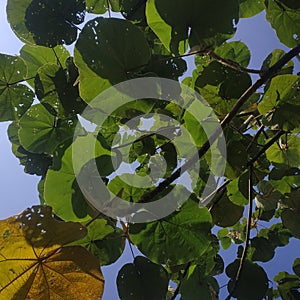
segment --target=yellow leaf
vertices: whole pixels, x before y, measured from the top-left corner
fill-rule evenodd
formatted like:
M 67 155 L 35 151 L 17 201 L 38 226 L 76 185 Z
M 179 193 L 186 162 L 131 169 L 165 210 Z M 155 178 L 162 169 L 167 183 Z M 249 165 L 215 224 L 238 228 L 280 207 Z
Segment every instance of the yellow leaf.
M 99 261 L 81 246 L 68 246 L 64 247 L 64 245 L 76 240 L 83 238 L 86 234 L 86 228 L 79 223 L 69 222 L 62 222 L 55 219 L 53 217 L 51 208 L 46 206 L 35 206 L 19 215 L 0 221 L 0 300 L 15 299 L 15 300 L 30 299 L 38 300 L 101 299 L 104 287 L 104 279 L 100 270 Z

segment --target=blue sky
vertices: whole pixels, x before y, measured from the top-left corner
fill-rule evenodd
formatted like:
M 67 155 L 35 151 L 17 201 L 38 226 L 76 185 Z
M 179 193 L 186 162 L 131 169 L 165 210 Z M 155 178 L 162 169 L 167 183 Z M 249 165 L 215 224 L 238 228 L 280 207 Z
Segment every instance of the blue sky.
M 7 138 L 6 130 L 9 123 L 0 123 L 0 177 L 1 201 L 0 220 L 20 212 L 31 205 L 39 203 L 37 192 L 37 185 L 39 178 L 25 174 L 17 159 L 13 155 L 10 148 L 11 146 Z M 250 67 L 259 69 L 263 60 L 274 48 L 279 48 L 287 50 L 285 46 L 279 43 L 275 33 L 265 19 L 263 13 L 254 18 L 241 20 L 238 25 L 238 30 L 233 40 L 240 40 L 246 43 L 251 51 L 252 55 Z M 288 247 L 277 249 L 275 258 L 269 262 L 262 265 L 268 273 L 270 279 L 280 271 L 287 271 L 291 272 L 291 266 L 293 261 L 296 256 L 296 252 L 300 247 L 300 241 L 293 238 L 293 242 Z M 11 54 L 18 54 L 22 44 L 13 34 L 6 20 L 5 7 L 6 1 L 0 1 L 0 53 Z M 118 299 L 117 293 L 114 287 L 116 274 L 123 264 L 132 260 L 131 255 L 126 250 L 124 254 L 118 262 L 109 268 L 104 268 L 107 284 L 110 288 L 105 288 L 105 293 L 104 300 L 111 300 Z M 233 248 L 228 252 L 224 253 L 226 260 L 234 260 L 235 256 L 235 249 Z M 222 289 L 220 300 L 227 294 L 227 288 Z M 220 285 L 225 284 L 228 280 L 222 275 Z

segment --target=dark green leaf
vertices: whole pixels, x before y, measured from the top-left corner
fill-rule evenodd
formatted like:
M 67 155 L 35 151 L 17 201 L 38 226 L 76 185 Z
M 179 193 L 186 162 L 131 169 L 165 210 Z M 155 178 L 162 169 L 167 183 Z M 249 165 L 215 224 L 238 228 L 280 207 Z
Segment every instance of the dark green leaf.
M 209 211 L 211 212 L 214 224 L 215 224 L 222 227 L 227 227 L 232 226 L 237 222 L 239 221 L 243 214 L 244 208 L 245 207 L 241 206 L 235 204 L 229 200 L 227 194 L 222 194 L 224 195 L 220 198 L 216 204 L 213 204 L 212 209 Z
M 274 281 L 277 282 L 280 295 L 283 300 L 295 300 L 299 299 L 300 295 L 298 291 L 300 287 L 300 281 L 298 276 L 296 275 L 292 275 L 286 272 L 281 272 L 274 277 Z
M 299 168 L 300 164 L 300 138 L 296 135 L 290 135 L 286 138 L 288 139 L 282 138 L 280 139 L 279 144 L 275 143 L 270 147 L 266 150 L 266 155 L 269 161 L 275 163 L 281 164 L 285 164 L 291 167 Z
M 32 0 L 26 9 L 25 16 L 25 25 L 30 33 L 31 33 L 36 44 L 49 47 L 54 47 L 61 44 L 71 44 L 77 39 L 77 25 L 81 24 L 84 20 L 85 14 L 85 4 L 84 0 Z
M 241 276 L 233 296 L 241 300 L 258 300 L 262 299 L 265 295 L 267 291 L 268 287 L 268 278 L 263 268 L 256 264 L 248 260 L 245 260 L 242 271 L 241 272 Z M 235 261 L 227 266 L 226 271 L 226 275 L 231 278 L 228 284 L 228 291 L 230 292 L 233 286 L 233 284 L 240 262 L 239 260 L 235 260 Z
M 46 64 L 39 68 L 35 81 L 35 88 L 36 94 L 41 103 L 52 113 L 59 117 L 76 115 L 77 113 L 81 113 L 86 106 L 86 104 L 79 96 L 78 86 L 74 86 L 74 83 L 78 76 L 78 72 L 71 57 L 67 61 L 67 68 L 63 69 L 56 64 Z
M 84 77 L 92 71 L 100 77 L 102 81 L 100 85 L 94 87 L 98 94 L 107 87 L 131 78 L 135 71 L 147 64 L 150 58 L 150 50 L 146 40 L 141 31 L 130 22 L 126 20 L 111 18 L 107 19 L 101 18 L 97 18 L 87 23 L 81 32 L 75 48 L 75 62 L 79 69 L 79 74 L 80 90 L 85 90 L 84 82 L 81 81 L 81 77 Z
M 211 218 L 207 208 L 199 208 L 198 204 L 191 200 L 189 200 L 180 208 L 179 212 L 174 213 L 166 218 L 162 220 L 144 224 L 135 224 L 130 227 L 130 236 L 139 249 L 152 260 L 158 263 L 167 263 L 170 265 L 176 265 L 185 263 L 199 258 L 207 249 L 211 240 L 210 236 Z M 176 250 L 180 247 L 180 251 Z
M 296 258 L 293 264 L 293 270 L 297 276 L 298 275 L 300 278 L 300 258 Z
M 201 300 L 210 300 L 214 299 L 218 296 L 219 288 L 217 281 L 212 277 L 207 277 L 203 276 L 202 268 L 198 266 L 191 266 L 186 276 L 182 282 L 180 289 L 181 297 L 182 300 L 198 300 L 201 294 Z
M 62 156 L 59 169 L 53 170 L 48 170 L 45 182 L 44 198 L 47 204 L 52 206 L 55 213 L 56 214 L 63 219 L 79 221 L 83 222 L 90 219 L 89 212 L 90 214 L 90 209 L 76 181 L 76 177 L 79 173 L 81 168 L 89 161 L 96 156 L 104 155 L 105 154 L 110 155 L 110 151 L 106 150 L 102 146 L 92 134 L 78 138 L 71 146 L 67 148 Z M 77 155 L 76 160 L 72 161 L 72 152 L 75 145 L 77 149 L 82 149 L 82 152 L 80 156 Z M 103 199 L 89 199 L 96 201 L 104 201 L 109 199 L 109 195 L 103 194 Z M 93 179 L 92 174 L 85 179 L 91 184 Z
M 86 236 L 82 239 L 71 244 L 74 245 L 80 245 L 84 247 L 91 253 L 99 259 L 101 265 L 108 265 L 113 263 L 121 256 L 122 252 L 122 238 L 123 232 L 118 228 L 114 228 L 104 219 L 97 219 L 88 226 L 88 232 Z
M 62 46 L 56 46 L 55 48 L 51 49 L 47 47 L 39 46 L 24 45 L 20 51 L 20 55 L 26 63 L 28 69 L 27 72 L 27 78 L 30 78 L 36 76 L 38 69 L 44 65 L 48 63 L 54 63 L 63 65 L 67 59 L 70 55 L 68 51 Z M 33 87 L 33 80 L 28 81 Z
M 133 263 L 125 264 L 120 270 L 117 277 L 117 284 L 119 296 L 121 300 L 151 300 L 155 299 L 160 300 L 165 300 L 168 288 L 168 283 L 169 279 L 166 270 L 161 266 L 153 263 L 148 259 L 141 256 L 136 256 Z
M 183 2 L 179 0 L 175 1 L 168 0 L 149 0 L 146 6 L 146 15 L 148 24 L 168 50 L 175 54 L 183 54 L 187 49 L 189 44 L 191 48 L 197 45 L 219 45 L 233 35 L 235 31 L 234 23 L 238 23 L 239 3 L 235 0 L 231 0 L 226 2 L 219 0 L 212 2 L 208 0 L 202 1 L 191 0 Z

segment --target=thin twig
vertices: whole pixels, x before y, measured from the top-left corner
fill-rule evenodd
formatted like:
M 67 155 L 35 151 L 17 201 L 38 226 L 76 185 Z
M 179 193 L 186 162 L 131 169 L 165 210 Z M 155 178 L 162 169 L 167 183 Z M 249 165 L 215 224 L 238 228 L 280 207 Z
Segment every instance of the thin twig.
M 107 5 L 108 9 L 108 13 L 110 19 L 111 17 L 111 12 L 110 5 L 108 0 L 106 0 Z
M 223 189 L 225 192 L 225 187 L 232 181 L 231 179 L 227 179 L 225 182 L 210 194 L 203 200 L 203 204 L 204 203 L 214 195 L 220 192 L 221 190 L 223 193 Z M 211 211 L 215 204 L 216 205 L 220 199 L 217 199 L 216 201 L 212 203 L 212 205 L 209 209 L 209 211 Z M 223 196 L 223 194 L 220 195 Z
M 226 298 L 226 300 L 230 300 L 236 289 L 238 285 L 239 281 L 241 277 L 241 273 L 246 259 L 248 247 L 249 247 L 250 238 L 251 222 L 252 218 L 253 202 L 253 187 L 252 189 L 253 184 L 252 180 L 253 166 L 251 165 L 249 166 L 248 193 L 248 205 L 249 205 L 248 209 L 248 213 L 246 231 L 245 243 L 240 261 L 239 267 L 237 271 L 236 276 L 233 283 L 233 286 L 229 294 Z
M 256 143 L 256 142 L 258 138 L 262 132 L 263 130 L 264 132 L 265 125 L 264 127 L 263 123 L 257 131 L 250 143 L 248 145 L 246 149 L 247 154 L 248 153 L 253 144 Z
M 278 71 L 290 60 L 297 55 L 300 51 L 300 44 L 294 48 L 287 53 L 276 63 L 268 69 L 261 74 L 261 78 L 256 81 L 252 86 L 248 88 L 235 104 L 232 109 L 225 117 L 220 124 L 209 138 L 192 158 L 185 163 L 182 167 L 178 169 L 171 175 L 159 184 L 157 187 L 140 199 L 139 203 L 144 203 L 150 201 L 159 193 L 163 191 L 172 183 L 181 176 L 181 174 L 187 170 L 195 164 L 209 149 L 211 144 L 215 142 L 222 132 L 222 128 L 225 128 L 233 119 L 238 113 L 241 108 L 246 102 L 256 91 L 259 88 L 265 83 L 277 74 Z
M 59 65 L 61 69 L 64 69 L 62 65 L 56 52 L 54 48 L 51 48 L 56 58 L 57 62 Z

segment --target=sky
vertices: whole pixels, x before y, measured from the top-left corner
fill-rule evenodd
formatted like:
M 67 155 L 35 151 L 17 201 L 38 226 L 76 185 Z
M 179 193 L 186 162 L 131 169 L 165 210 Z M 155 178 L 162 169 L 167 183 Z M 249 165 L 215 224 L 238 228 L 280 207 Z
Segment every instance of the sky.
M 25 174 L 18 161 L 11 152 L 11 145 L 7 138 L 7 131 L 8 122 L 0 122 L 0 178 L 1 200 L 0 219 L 4 219 L 12 215 L 20 213 L 23 210 L 35 204 L 39 204 L 37 189 L 38 177 Z M 238 26 L 238 30 L 233 40 L 241 40 L 247 44 L 251 51 L 252 55 L 250 65 L 251 68 L 260 68 L 263 60 L 273 49 L 278 48 L 288 50 L 285 46 L 279 43 L 274 31 L 266 21 L 263 13 L 253 18 L 240 20 Z M 267 272 L 270 280 L 280 271 L 284 271 L 291 272 L 291 266 L 300 246 L 300 241 L 292 238 L 292 242 L 287 247 L 281 248 L 277 248 L 275 258 L 269 262 L 262 265 Z M 6 0 L 0 0 L 0 53 L 13 55 L 18 54 L 22 44 L 15 36 L 7 23 L 5 10 Z M 113 300 L 118 299 L 115 283 L 116 274 L 123 264 L 132 261 L 131 255 L 127 249 L 118 262 L 108 267 L 102 268 L 106 281 L 104 300 Z M 234 260 L 236 251 L 233 246 L 229 251 L 223 253 L 226 260 Z M 220 278 L 221 285 L 227 283 L 227 278 L 223 274 Z M 227 288 L 222 288 L 220 299 L 227 295 Z

